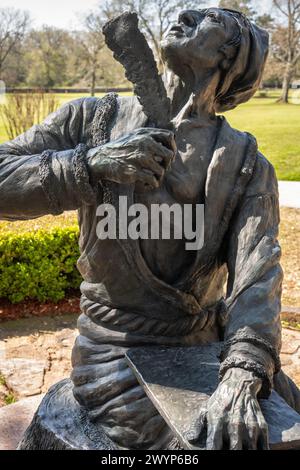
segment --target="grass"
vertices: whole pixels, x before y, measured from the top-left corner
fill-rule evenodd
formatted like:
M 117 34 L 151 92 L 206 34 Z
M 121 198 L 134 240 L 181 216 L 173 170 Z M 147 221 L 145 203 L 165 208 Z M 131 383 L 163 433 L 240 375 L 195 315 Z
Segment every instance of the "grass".
M 5 405 L 10 405 L 16 402 L 17 401 L 16 398 L 13 393 L 9 392 L 11 393 L 9 393 L 5 396 L 4 401 Z
M 275 167 L 278 179 L 296 181 L 300 179 L 300 91 L 291 91 L 291 104 L 287 105 L 276 103 L 280 91 L 267 92 L 267 97 L 259 97 L 259 94 L 247 103 L 225 114 L 226 117 L 232 126 L 238 129 L 252 133 L 257 138 L 260 150 L 272 163 Z M 69 101 L 88 95 L 77 94 L 73 93 L 57 94 L 60 105 L 62 105 Z M 0 143 L 6 141 L 7 137 L 2 120 L 0 118 Z M 124 93 L 120 95 L 128 95 L 131 93 Z M 103 96 L 103 93 L 96 96 Z
M 260 151 L 268 158 L 275 167 L 278 179 L 283 180 L 300 181 L 300 104 L 288 104 L 288 105 L 276 103 L 276 98 L 274 95 L 267 98 L 254 98 L 249 102 L 227 113 L 226 117 L 232 126 L 241 130 L 251 132 L 257 139 Z
M 283 320 L 285 321 L 281 321 L 282 327 L 285 328 L 291 329 L 295 330 L 300 331 L 300 323 L 296 321 L 291 321 Z
M 10 391 L 8 391 L 8 392 L 4 397 L 2 400 L 2 403 L 6 404 L 4 405 L 9 405 L 14 403 L 17 401 L 15 395 Z M 7 387 L 6 381 L 4 377 L 0 374 L 0 385 Z M 0 407 L 2 406 L 1 401 L 0 399 Z
M 284 279 L 282 297 L 282 302 L 284 306 L 296 307 L 300 307 L 300 210 L 289 208 L 281 208 L 281 220 L 279 240 L 282 248 L 282 259 L 281 261 L 284 272 Z M 42 229 L 47 230 L 57 227 L 64 228 L 77 224 L 77 217 L 76 212 L 66 212 L 58 217 L 47 216 L 31 221 L 8 222 L 4 221 L 0 221 L 0 238 L 1 235 L 12 231 L 19 234 L 30 231 Z

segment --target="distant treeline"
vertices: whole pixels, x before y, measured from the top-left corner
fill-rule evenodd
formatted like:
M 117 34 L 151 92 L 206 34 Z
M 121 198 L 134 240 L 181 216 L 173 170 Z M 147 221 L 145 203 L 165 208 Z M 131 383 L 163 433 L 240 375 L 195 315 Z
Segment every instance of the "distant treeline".
M 46 25 L 38 29 L 34 28 L 32 20 L 26 11 L 9 8 L 0 8 L 0 79 L 5 82 L 7 89 L 32 88 L 57 90 L 56 93 L 60 93 L 62 89 L 77 89 L 84 93 L 88 90 L 91 95 L 110 87 L 130 88 L 122 66 L 114 60 L 112 53 L 107 47 L 101 30 L 105 23 L 126 10 L 134 11 L 138 13 L 140 27 L 151 45 L 160 70 L 164 69 L 160 45 L 165 33 L 173 22 L 178 20 L 178 13 L 182 10 L 205 8 L 208 3 L 203 0 L 100 0 L 93 10 L 82 16 L 80 25 L 73 31 Z M 241 11 L 251 20 L 268 31 L 270 35 L 270 53 L 264 73 L 263 82 L 264 87 L 282 87 L 281 101 L 288 102 L 289 89 L 300 74 L 300 0 L 272 0 L 269 13 L 262 13 L 256 0 L 218 0 L 215 4 L 223 8 Z
M 7 93 L 13 93 L 17 94 L 30 93 L 41 92 L 46 93 L 63 94 L 67 94 L 67 93 L 71 94 L 75 93 L 86 94 L 90 92 L 90 88 L 85 87 L 83 88 L 76 88 L 72 87 L 64 88 L 42 88 L 14 87 L 8 87 L 6 90 Z M 119 93 L 125 93 L 132 92 L 132 87 L 96 87 L 94 91 L 98 94 L 99 93 L 108 93 L 112 92 Z

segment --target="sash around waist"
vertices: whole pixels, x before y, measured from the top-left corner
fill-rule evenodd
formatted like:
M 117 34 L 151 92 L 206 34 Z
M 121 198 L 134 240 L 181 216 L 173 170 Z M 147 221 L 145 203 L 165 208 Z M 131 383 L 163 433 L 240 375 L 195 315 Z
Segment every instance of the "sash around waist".
M 224 300 L 220 299 L 216 304 L 211 307 L 206 309 L 202 309 L 199 315 L 183 315 L 179 312 L 177 318 L 172 317 L 168 322 L 165 316 L 161 320 L 156 318 L 151 318 L 142 314 L 115 308 L 101 304 L 89 299 L 83 294 L 81 298 L 81 310 L 83 314 L 79 319 L 78 326 L 81 334 L 88 337 L 93 341 L 100 342 L 119 343 L 142 344 L 204 344 L 213 341 L 219 341 L 226 319 L 226 306 Z

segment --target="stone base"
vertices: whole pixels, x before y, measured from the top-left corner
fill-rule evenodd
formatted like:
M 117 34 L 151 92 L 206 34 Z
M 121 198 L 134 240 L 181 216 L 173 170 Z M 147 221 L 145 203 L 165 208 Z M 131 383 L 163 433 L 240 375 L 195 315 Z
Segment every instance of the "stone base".
M 38 408 L 31 423 L 18 446 L 18 450 L 113 450 L 117 449 L 116 445 L 108 438 L 100 426 L 95 424 L 90 421 L 85 411 L 81 408 L 73 397 L 72 388 L 72 383 L 70 379 L 66 379 L 51 387 Z
M 0 451 L 5 450 L 16 450 L 17 447 L 25 431 L 31 422 L 35 412 L 39 405 L 44 395 L 35 396 L 23 399 L 16 403 L 6 406 L 0 407 Z

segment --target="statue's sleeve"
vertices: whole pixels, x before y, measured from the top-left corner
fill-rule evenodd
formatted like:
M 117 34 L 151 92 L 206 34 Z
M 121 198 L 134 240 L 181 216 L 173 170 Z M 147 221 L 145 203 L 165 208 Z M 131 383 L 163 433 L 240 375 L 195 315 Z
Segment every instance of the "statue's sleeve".
M 252 371 L 264 380 L 261 396 L 268 396 L 272 387 L 274 373 L 280 370 L 279 354 L 281 345 L 281 325 L 280 321 L 282 272 L 280 261 L 281 250 L 277 238 L 278 234 L 279 218 L 278 186 L 273 166 L 259 153 L 253 177 L 234 217 L 228 239 L 227 265 L 229 273 L 227 291 L 228 318 L 225 333 L 225 345 L 222 356 L 221 378 L 230 367 L 240 367 Z
M 0 145 L 0 219 L 12 220 L 17 219 L 28 219 L 48 214 L 58 214 L 64 211 L 77 209 L 85 203 L 90 205 L 95 199 L 95 191 L 91 184 L 86 163 L 86 154 L 89 142 L 93 118 L 100 100 L 96 98 L 86 98 L 70 102 L 48 117 L 42 124 L 34 126 L 26 132 L 13 140 Z

